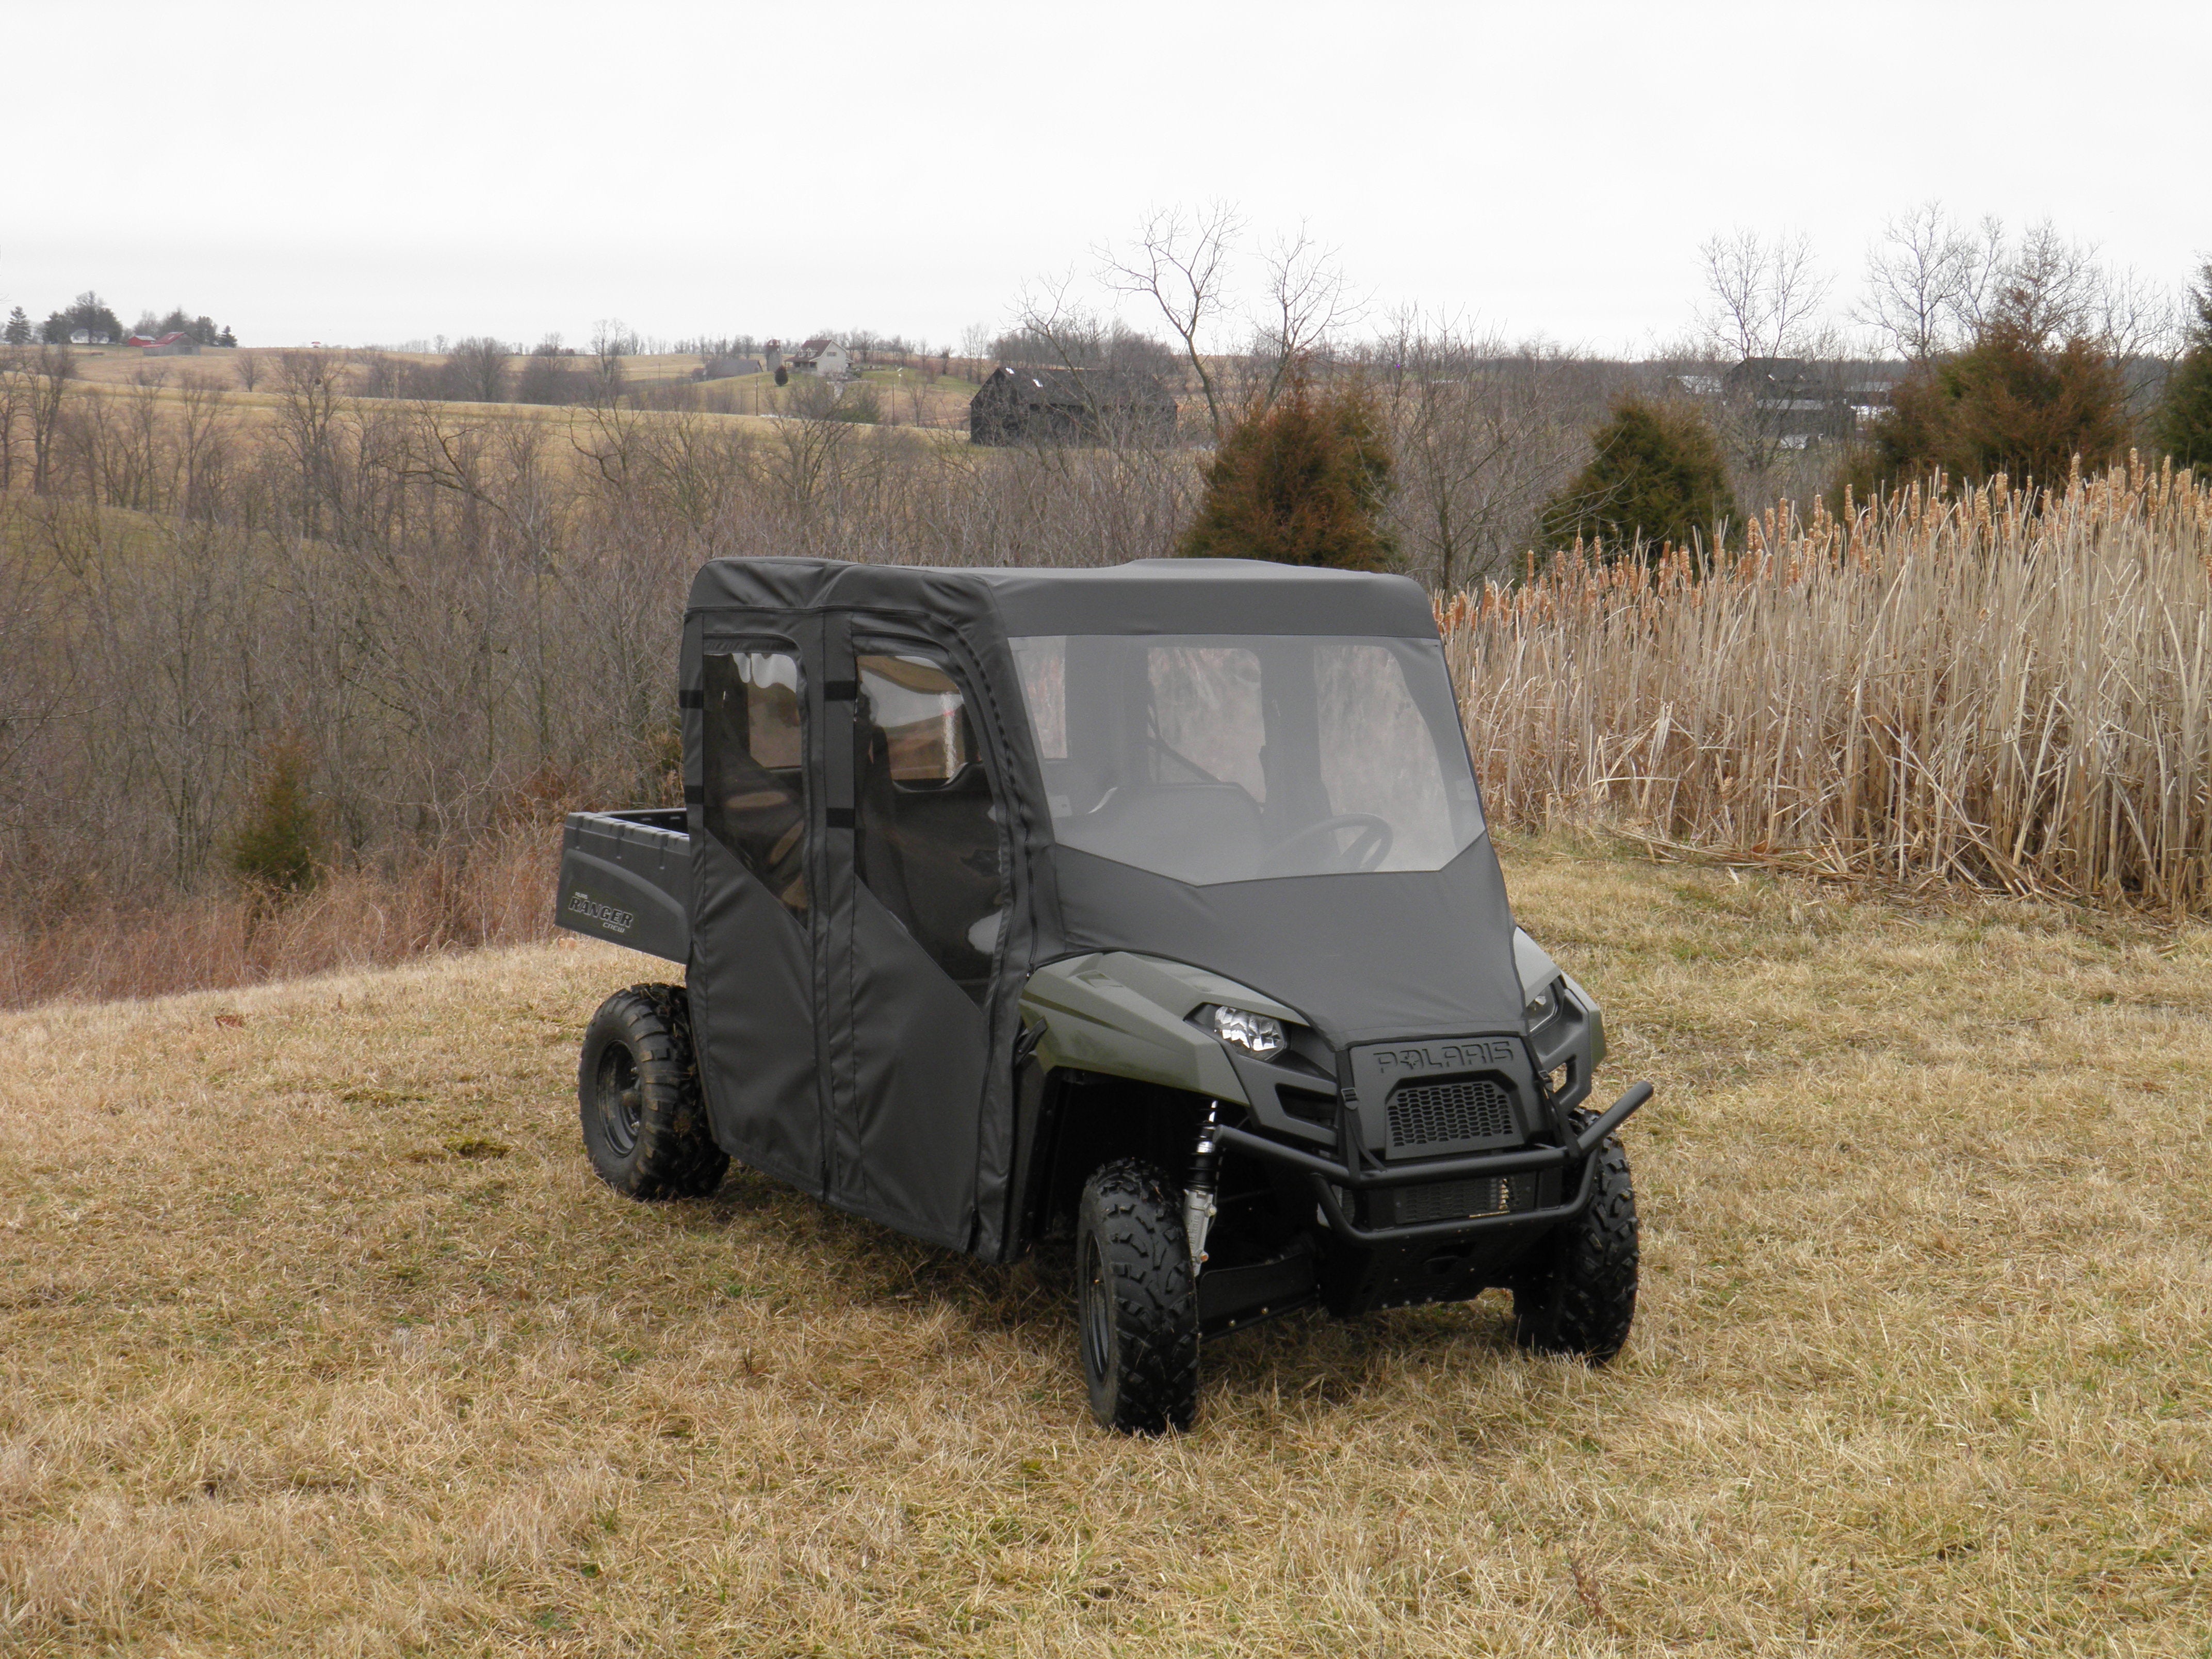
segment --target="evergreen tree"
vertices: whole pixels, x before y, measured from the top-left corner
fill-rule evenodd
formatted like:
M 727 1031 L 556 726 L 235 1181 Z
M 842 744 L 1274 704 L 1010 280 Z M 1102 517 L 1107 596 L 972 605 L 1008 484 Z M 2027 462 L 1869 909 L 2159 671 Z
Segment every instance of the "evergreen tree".
M 2035 317 L 2030 296 L 2017 289 L 2005 298 L 1969 349 L 1948 361 L 1923 365 L 1895 389 L 1893 405 L 1873 426 L 1870 453 L 1856 470 L 1856 484 L 1894 485 L 1942 470 L 1960 483 L 1978 483 L 2000 471 L 2045 484 L 2064 480 L 2077 454 L 2088 465 L 2104 465 L 2124 453 L 2129 439 L 2125 380 L 2105 345 L 2079 334 L 2057 340 Z
M 33 327 L 23 308 L 18 304 L 9 313 L 3 331 L 0 331 L 0 338 L 9 346 L 20 346 L 30 343 Z
M 1301 375 L 1269 409 L 1241 422 L 1222 443 L 1206 474 L 1206 491 L 1196 516 L 1176 547 L 1182 556 L 1254 558 L 1289 564 L 1367 570 L 1388 568 L 1396 549 L 1382 518 L 1393 486 L 1392 465 L 1379 417 L 1364 388 L 1354 382 L 1316 391 Z
M 2199 281 L 2191 295 L 2196 314 L 2190 329 L 2187 349 L 2170 376 L 2160 407 L 2154 432 L 2158 447 L 2179 464 L 2203 469 L 2212 467 L 2212 259 L 2201 268 Z
M 1679 545 L 1708 544 L 1723 535 L 1737 514 L 1723 457 L 1710 426 L 1699 411 L 1687 404 L 1651 401 L 1632 394 L 1616 404 L 1609 419 L 1589 433 L 1595 453 L 1579 475 L 1546 507 L 1540 522 L 1544 539 L 1553 546 L 1570 545 L 1576 538 L 1599 539 L 1617 550 L 1641 544 L 1653 552 L 1668 542 Z
M 262 771 L 230 848 L 233 871 L 248 886 L 272 895 L 301 892 L 313 885 L 320 872 L 320 815 L 310 790 L 310 760 L 303 744 L 289 737 L 274 743 L 264 755 Z

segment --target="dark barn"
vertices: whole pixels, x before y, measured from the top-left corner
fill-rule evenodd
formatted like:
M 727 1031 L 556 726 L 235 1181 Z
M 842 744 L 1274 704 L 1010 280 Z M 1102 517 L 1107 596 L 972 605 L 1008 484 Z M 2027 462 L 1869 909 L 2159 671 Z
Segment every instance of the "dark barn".
M 1120 440 L 1164 444 L 1173 437 L 1177 413 L 1174 399 L 1152 375 L 1121 370 L 1001 367 L 985 381 L 969 404 L 969 436 L 975 445 L 1093 444 Z

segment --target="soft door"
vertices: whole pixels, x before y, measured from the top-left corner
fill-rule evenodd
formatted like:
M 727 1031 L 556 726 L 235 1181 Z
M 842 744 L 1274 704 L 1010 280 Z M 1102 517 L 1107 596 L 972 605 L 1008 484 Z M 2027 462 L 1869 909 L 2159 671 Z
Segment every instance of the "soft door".
M 828 865 L 840 893 L 823 945 L 842 965 L 827 977 L 833 1006 L 824 1011 L 832 1052 L 850 1057 L 830 1073 L 830 1115 L 836 1138 L 853 1156 L 831 1161 L 848 1182 L 843 1201 L 915 1235 L 963 1249 L 972 1241 L 978 1127 L 989 1048 L 986 1007 L 1010 891 L 1007 847 L 990 766 L 960 673 L 947 653 L 916 641 L 870 635 L 858 622 L 842 642 L 849 653 L 850 803 L 830 803 Z
M 812 935 L 818 908 L 811 879 L 805 684 L 800 653 L 789 644 L 708 640 L 701 661 L 702 790 L 693 826 L 692 958 L 688 974 L 696 1037 L 716 1139 L 738 1159 L 817 1194 L 823 1191 L 821 1109 L 817 1087 Z

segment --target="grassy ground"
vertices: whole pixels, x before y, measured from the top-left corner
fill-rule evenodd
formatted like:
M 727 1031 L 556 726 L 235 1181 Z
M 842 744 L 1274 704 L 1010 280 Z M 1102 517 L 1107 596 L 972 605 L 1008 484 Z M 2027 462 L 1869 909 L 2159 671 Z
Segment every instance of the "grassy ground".
M 166 406 L 179 403 L 179 388 L 187 375 L 211 380 L 223 389 L 234 412 L 273 410 L 282 402 L 276 388 L 281 348 L 264 348 L 254 352 L 261 365 L 257 390 L 248 393 L 235 384 L 240 349 L 213 348 L 189 358 L 149 358 L 136 349 L 78 348 L 73 354 L 77 383 L 112 390 L 134 386 L 142 375 L 157 376 L 161 383 L 161 402 Z M 903 372 L 891 367 L 866 368 L 857 378 L 874 387 L 884 404 L 884 422 L 964 431 L 968 404 L 979 386 L 957 375 L 927 376 L 919 366 Z M 718 404 L 704 412 L 723 418 L 749 419 L 780 407 L 772 376 L 766 373 L 703 383 L 702 391 Z M 671 386 L 688 386 L 703 359 L 693 353 L 623 357 L 622 361 L 628 390 L 647 393 Z M 562 412 L 527 404 L 451 404 L 457 412 L 498 410 L 515 418 L 554 419 Z M 444 361 L 436 354 L 388 352 L 379 354 L 399 362 L 430 367 Z M 918 422 L 911 389 L 918 380 L 924 386 Z M 588 358 L 569 359 L 571 368 L 582 374 Z M 519 353 L 508 368 L 518 374 L 525 358 Z
M 1645 1214 L 1645 1294 L 1629 1352 L 1607 1373 L 1515 1356 L 1501 1298 L 1336 1325 L 1300 1318 L 1210 1347 L 1200 1431 L 1165 1443 L 1109 1439 L 1088 1425 L 1055 1270 L 969 1265 L 824 1212 L 741 1172 L 710 1202 L 645 1209 L 590 1179 L 572 1125 L 574 1039 L 598 997 L 652 970 L 615 950 L 568 944 L 161 1004 L 60 1007 L 0 1018 L 0 1648 L 9 1653 L 809 1652 L 2206 1654 L 2212 1620 L 2208 1084 L 2212 1084 L 2212 937 L 2016 906 L 1922 908 L 1721 872 L 1641 865 L 1548 841 L 1506 848 L 1521 915 L 1610 1008 L 1615 1085 L 1649 1075 L 1661 1093 L 1627 1133 Z

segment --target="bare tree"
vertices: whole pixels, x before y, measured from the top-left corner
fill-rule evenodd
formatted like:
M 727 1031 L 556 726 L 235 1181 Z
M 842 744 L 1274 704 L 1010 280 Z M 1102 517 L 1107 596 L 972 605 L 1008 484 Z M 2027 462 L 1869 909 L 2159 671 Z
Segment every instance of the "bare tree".
M 1812 373 L 1808 361 L 1840 357 L 1840 343 L 1820 314 L 1831 283 L 1818 266 L 1808 236 L 1801 232 L 1767 238 L 1754 229 L 1709 238 L 1700 249 L 1706 296 L 1699 318 L 1700 331 L 1720 359 L 1719 396 L 1710 406 L 1715 428 L 1725 448 L 1741 491 L 1755 501 L 1770 494 L 1778 468 L 1811 440 L 1808 429 L 1841 404 L 1832 372 Z
M 1413 572 L 1442 591 L 1452 591 L 1505 569 L 1522 549 L 1547 500 L 1569 476 L 1587 447 L 1577 380 L 1587 378 L 1587 365 L 1493 338 L 1473 336 L 1444 319 L 1431 322 L 1405 312 L 1378 343 L 1372 376 L 1389 422 L 1398 487 L 1391 505 L 1394 526 Z
M 29 408 L 33 447 L 33 489 L 35 494 L 48 494 L 52 487 L 68 382 L 76 376 L 76 362 L 67 346 L 42 346 L 32 358 Z
M 337 424 L 340 402 L 338 376 L 341 362 L 336 353 L 299 349 L 281 354 L 277 371 L 278 416 L 274 436 L 276 450 L 288 460 L 296 493 L 293 504 L 301 533 L 312 537 L 323 534 L 326 526 L 334 530 L 343 505 Z
M 1986 216 L 1972 230 L 1954 222 L 1939 202 L 1930 200 L 1886 221 L 1881 239 L 1868 251 L 1866 295 L 1852 313 L 1856 320 L 1873 329 L 1909 362 L 1920 362 L 1956 348 L 1983 324 L 2005 260 L 2005 235 L 2002 221 Z
M 2100 307 L 2100 330 L 2117 356 L 2138 355 L 2171 357 L 2179 353 L 2185 337 L 2185 307 L 2171 289 L 2129 269 L 2107 271 Z
M 1707 299 L 1699 321 L 1716 347 L 1741 361 L 1799 355 L 1807 346 L 1831 283 L 1819 269 L 1808 235 L 1802 232 L 1766 238 L 1754 229 L 1740 229 L 1731 234 L 1712 236 L 1699 248 Z
M 634 354 L 638 343 L 635 335 L 618 319 L 601 319 L 595 324 L 591 346 L 592 359 L 590 402 L 596 407 L 610 407 L 620 396 L 625 386 L 624 356 Z
M 18 345 L 11 344 L 0 350 L 0 497 L 3 497 L 13 483 L 17 465 L 19 437 L 32 394 L 27 353 Z
M 508 368 L 513 355 L 505 343 L 489 337 L 474 337 L 459 341 L 448 355 L 445 367 L 447 396 L 459 401 L 500 403 L 507 398 Z
M 180 429 L 178 446 L 181 469 L 181 497 L 178 508 L 189 517 L 204 518 L 213 510 L 228 458 L 228 441 L 233 424 L 227 411 L 228 396 L 213 375 L 187 373 L 180 380 Z
M 1204 399 L 1215 441 L 1224 438 L 1231 416 L 1204 349 L 1227 306 L 1231 250 L 1244 223 L 1231 204 L 1218 200 L 1200 210 L 1154 210 L 1139 228 L 1133 247 L 1101 249 L 1101 274 L 1107 285 L 1124 294 L 1147 299 L 1156 307 L 1176 338 Z
M 1334 249 L 1317 243 L 1303 223 L 1295 234 L 1274 239 L 1261 252 L 1267 299 L 1265 309 L 1255 319 L 1255 336 L 1247 370 L 1249 385 L 1243 404 L 1247 413 L 1262 412 L 1274 403 L 1291 378 L 1328 345 L 1336 332 L 1357 321 L 1364 307 L 1352 294 Z
M 2094 245 L 2067 240 L 2047 218 L 2030 227 L 2005 261 L 2000 282 L 2000 301 L 2010 320 L 2037 343 L 2095 335 L 2103 319 L 2106 284 Z
M 262 367 L 261 354 L 252 350 L 240 350 L 232 362 L 233 373 L 240 388 L 249 392 L 254 392 L 261 374 Z

